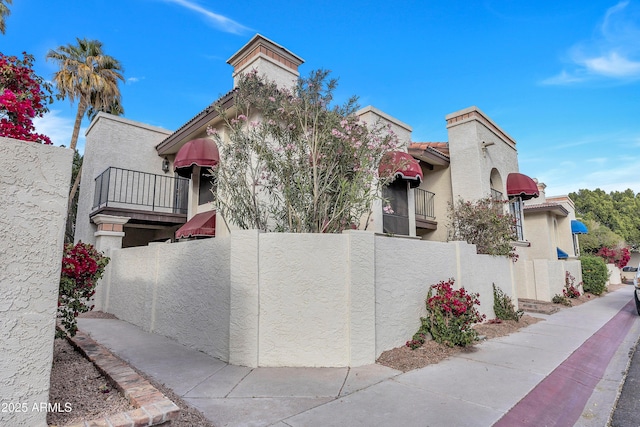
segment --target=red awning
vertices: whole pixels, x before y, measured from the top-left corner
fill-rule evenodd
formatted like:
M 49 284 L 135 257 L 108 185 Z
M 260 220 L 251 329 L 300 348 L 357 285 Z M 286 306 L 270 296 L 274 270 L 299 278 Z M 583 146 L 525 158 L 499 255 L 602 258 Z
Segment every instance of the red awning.
M 423 179 L 423 173 L 418 161 L 409 154 L 401 151 L 393 151 L 385 154 L 381 160 L 379 167 L 379 176 L 386 176 L 393 175 L 394 177 L 409 181 L 412 188 L 419 186 Z
M 215 224 L 216 210 L 212 211 L 209 211 L 197 214 L 181 227 L 177 230 L 175 235 L 177 239 L 192 237 L 211 237 L 215 236 Z
M 526 200 L 540 196 L 537 184 L 529 177 L 523 174 L 517 173 L 510 173 L 507 178 L 507 196 L 519 196 Z
M 192 169 L 193 165 L 211 168 L 216 166 L 219 162 L 219 154 L 217 145 L 213 140 L 206 138 L 200 138 L 188 142 L 179 150 L 174 161 L 174 169 L 177 174 L 186 178 L 191 178 Z

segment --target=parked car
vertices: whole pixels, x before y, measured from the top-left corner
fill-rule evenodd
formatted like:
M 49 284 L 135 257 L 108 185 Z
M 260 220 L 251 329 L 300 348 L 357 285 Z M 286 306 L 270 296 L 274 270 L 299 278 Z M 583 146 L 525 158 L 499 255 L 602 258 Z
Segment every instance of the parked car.
M 626 266 L 622 268 L 621 273 L 621 277 L 623 281 L 624 282 L 622 283 L 627 282 L 631 283 L 633 280 L 638 270 L 638 267 L 628 266 Z
M 635 267 L 635 274 L 633 278 L 634 292 L 634 297 L 636 308 L 639 316 L 640 314 L 640 286 L 639 288 L 640 282 L 640 265 L 637 267 Z

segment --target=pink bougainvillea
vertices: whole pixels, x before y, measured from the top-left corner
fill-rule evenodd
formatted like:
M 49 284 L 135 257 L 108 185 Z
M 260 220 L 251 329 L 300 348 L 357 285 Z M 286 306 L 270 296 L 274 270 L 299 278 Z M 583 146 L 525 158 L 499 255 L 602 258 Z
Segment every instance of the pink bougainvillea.
M 13 56 L 6 56 L 0 52 L 0 135 L 21 140 L 47 144 L 51 144 L 50 138 L 44 135 L 36 133 L 33 123 L 34 118 L 43 116 L 47 111 L 46 102 L 52 102 L 50 85 L 34 73 L 33 68 L 34 57 L 23 52 L 23 60 Z
M 56 331 L 56 337 L 63 337 L 67 334 L 74 336 L 77 330 L 76 318 L 79 314 L 92 310 L 94 305 L 88 305 L 90 299 L 95 293 L 95 288 L 98 281 L 102 276 L 109 259 L 96 250 L 92 245 L 80 242 L 75 245 L 71 244 L 65 245 L 62 264 L 58 302 L 58 317 L 66 331 Z

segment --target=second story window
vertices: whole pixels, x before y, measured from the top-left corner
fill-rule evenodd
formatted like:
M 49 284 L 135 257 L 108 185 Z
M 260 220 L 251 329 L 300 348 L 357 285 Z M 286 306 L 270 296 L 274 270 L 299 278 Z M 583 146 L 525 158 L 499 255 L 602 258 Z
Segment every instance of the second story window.
M 511 214 L 515 219 L 514 229 L 515 237 L 516 241 L 524 241 L 523 226 L 523 202 L 521 197 L 517 196 L 518 197 L 511 197 L 509 200 L 509 209 Z
M 386 233 L 401 235 L 409 235 L 408 188 L 408 184 L 405 180 L 397 179 L 383 189 L 383 220 L 383 231 Z
M 199 185 L 199 195 L 198 204 L 201 205 L 215 201 L 215 196 L 214 192 L 216 188 L 215 178 L 210 168 L 202 167 L 204 168 L 200 168 Z

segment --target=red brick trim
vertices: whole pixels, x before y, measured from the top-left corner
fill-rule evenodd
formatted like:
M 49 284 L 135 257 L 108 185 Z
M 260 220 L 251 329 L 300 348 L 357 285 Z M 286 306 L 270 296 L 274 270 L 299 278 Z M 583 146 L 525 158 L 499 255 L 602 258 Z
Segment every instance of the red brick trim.
M 78 427 L 101 426 L 126 427 L 155 426 L 176 419 L 181 409 L 130 367 L 118 359 L 105 348 L 93 340 L 85 333 L 78 331 L 74 337 L 68 339 L 71 344 L 94 364 L 98 370 L 111 380 L 114 385 L 129 401 L 136 409 L 93 420 L 85 421 L 69 425 L 65 427 Z

